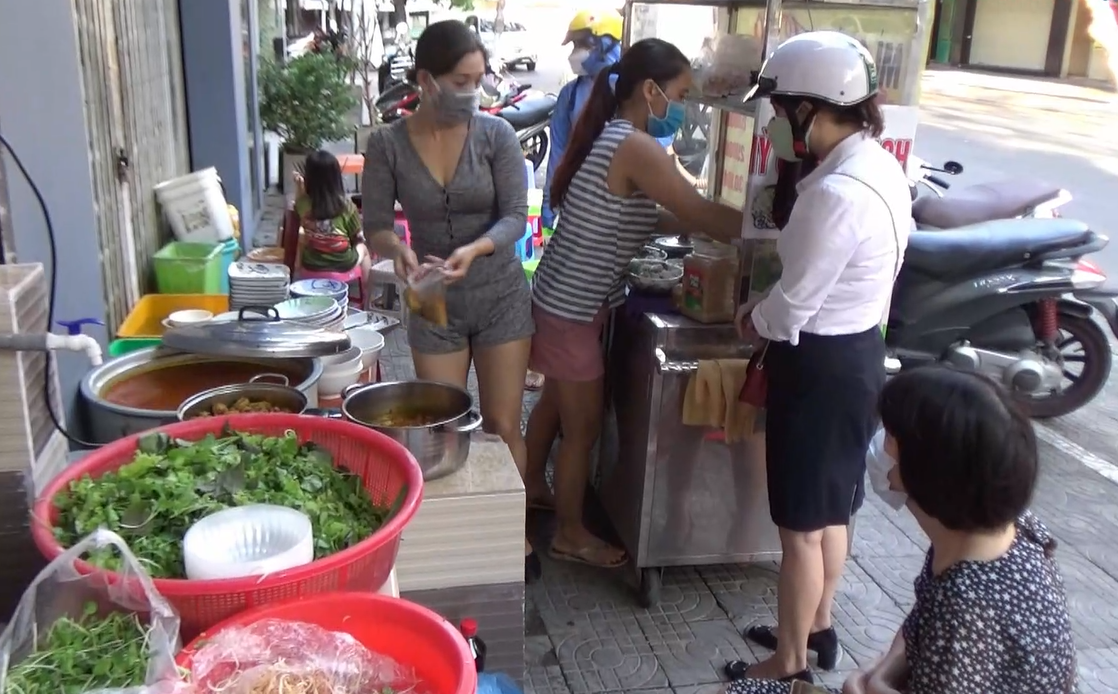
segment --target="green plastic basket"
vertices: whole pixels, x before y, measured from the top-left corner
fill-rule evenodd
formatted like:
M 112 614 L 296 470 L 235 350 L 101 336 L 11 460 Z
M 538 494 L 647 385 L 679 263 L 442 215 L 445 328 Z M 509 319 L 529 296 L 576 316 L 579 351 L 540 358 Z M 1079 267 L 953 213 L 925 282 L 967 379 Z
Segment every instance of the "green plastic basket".
M 222 294 L 223 244 L 212 244 L 181 242 L 176 241 L 166 245 L 152 257 L 158 294 Z
M 163 341 L 159 338 L 123 338 L 112 341 L 109 345 L 108 352 L 110 357 L 118 357 L 143 348 L 155 346 L 159 346 Z

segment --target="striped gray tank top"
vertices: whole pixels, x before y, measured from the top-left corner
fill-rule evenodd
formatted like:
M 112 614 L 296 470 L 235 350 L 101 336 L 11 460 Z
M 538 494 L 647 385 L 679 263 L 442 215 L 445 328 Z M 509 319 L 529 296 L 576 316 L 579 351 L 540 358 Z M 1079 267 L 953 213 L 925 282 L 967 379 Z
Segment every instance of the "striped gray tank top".
M 636 129 L 629 121 L 618 119 L 608 123 L 580 169 L 576 172 L 560 208 L 557 228 L 545 251 L 534 276 L 533 301 L 550 314 L 578 322 L 591 322 L 605 302 L 612 308 L 623 304 L 626 271 L 629 263 L 648 241 L 658 222 L 658 211 L 655 203 L 639 191 L 628 197 L 617 196 L 608 189 L 607 175 L 614 155 L 620 145 Z

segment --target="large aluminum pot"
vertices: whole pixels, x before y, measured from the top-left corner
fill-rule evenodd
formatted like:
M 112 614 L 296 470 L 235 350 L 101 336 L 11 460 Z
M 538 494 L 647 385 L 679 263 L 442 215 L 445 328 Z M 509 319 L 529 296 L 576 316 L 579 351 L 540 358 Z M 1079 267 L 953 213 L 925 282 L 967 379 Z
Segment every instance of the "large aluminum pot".
M 81 382 L 80 389 L 88 419 L 90 441 L 94 443 L 108 443 L 135 433 L 178 421 L 178 409 L 181 402 L 165 409 L 148 409 L 126 406 L 108 402 L 102 395 L 112 386 L 127 378 L 137 376 L 153 370 L 200 363 L 223 362 L 237 362 L 261 366 L 262 373 L 272 371 L 277 367 L 299 374 L 303 379 L 291 384 L 306 396 L 308 407 L 318 406 L 317 384 L 322 373 L 321 363 L 315 358 L 264 359 L 198 355 L 172 351 L 159 347 L 151 347 L 132 352 L 106 362 L 90 371 Z
M 482 417 L 473 407 L 473 398 L 467 391 L 451 385 L 427 381 L 409 381 L 352 385 L 343 392 L 342 416 L 346 419 L 384 433 L 405 446 L 419 462 L 425 480 L 438 479 L 460 470 L 466 462 L 469 454 L 471 433 L 482 425 Z M 391 416 L 398 419 L 419 418 L 424 424 L 412 426 L 385 426 L 379 423 Z
M 212 413 L 212 409 L 216 406 L 230 407 L 240 399 L 245 398 L 253 402 L 264 402 L 290 413 L 297 414 L 305 413 L 308 408 L 308 398 L 302 391 L 290 386 L 264 382 L 259 379 L 249 383 L 228 385 L 204 391 L 183 402 L 178 411 L 178 419 L 183 422 Z

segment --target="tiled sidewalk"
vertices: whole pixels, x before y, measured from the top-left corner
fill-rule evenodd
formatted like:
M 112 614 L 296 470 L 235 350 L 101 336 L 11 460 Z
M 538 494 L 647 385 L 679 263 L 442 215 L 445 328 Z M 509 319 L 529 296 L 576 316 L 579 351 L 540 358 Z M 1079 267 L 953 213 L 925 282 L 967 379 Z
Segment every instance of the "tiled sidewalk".
M 740 632 L 753 623 L 774 623 L 777 565 L 769 563 L 740 566 L 708 566 L 665 569 L 661 604 L 647 610 L 638 607 L 627 571 L 608 572 L 545 559 L 543 579 L 529 587 L 526 608 L 526 694 L 594 694 L 600 692 L 642 692 L 646 694 L 715 694 L 721 690 L 720 668 L 728 659 L 760 659 L 765 653 L 742 640 Z M 1065 578 L 1080 658 L 1080 692 L 1118 692 L 1118 503 L 1118 486 L 1047 444 L 1042 444 L 1043 477 L 1033 508 L 1061 542 L 1057 555 Z M 912 580 L 922 564 L 926 541 L 910 514 L 889 510 L 871 494 L 857 521 L 854 549 L 836 602 L 835 623 L 845 650 L 837 673 L 819 673 L 823 682 L 838 687 L 848 672 L 873 661 L 889 645 L 912 601 Z M 404 330 L 391 333 L 381 359 L 386 379 L 414 378 Z M 546 546 L 548 518 L 531 516 L 536 546 Z M 525 418 L 535 399 L 530 393 L 525 399 Z

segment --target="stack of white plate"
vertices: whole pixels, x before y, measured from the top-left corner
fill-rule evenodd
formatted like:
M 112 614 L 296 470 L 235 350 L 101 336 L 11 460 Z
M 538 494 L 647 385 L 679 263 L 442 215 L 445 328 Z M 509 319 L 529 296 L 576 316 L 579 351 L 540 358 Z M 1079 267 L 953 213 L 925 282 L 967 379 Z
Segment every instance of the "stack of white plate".
M 229 269 L 230 289 L 229 303 L 231 310 L 236 311 L 243 307 L 250 306 L 266 307 L 274 305 L 287 299 L 290 282 L 290 271 L 285 265 L 258 263 L 248 261 L 239 261 L 232 264 Z
M 348 304 L 349 292 L 349 286 L 341 281 L 329 279 L 308 279 L 297 281 L 291 284 L 290 290 L 293 297 L 329 297 L 334 299 L 344 306 Z
M 292 298 L 275 304 L 276 310 L 282 320 L 287 320 L 325 329 L 339 331 L 343 329 L 346 315 L 346 308 L 333 298 L 325 296 Z

